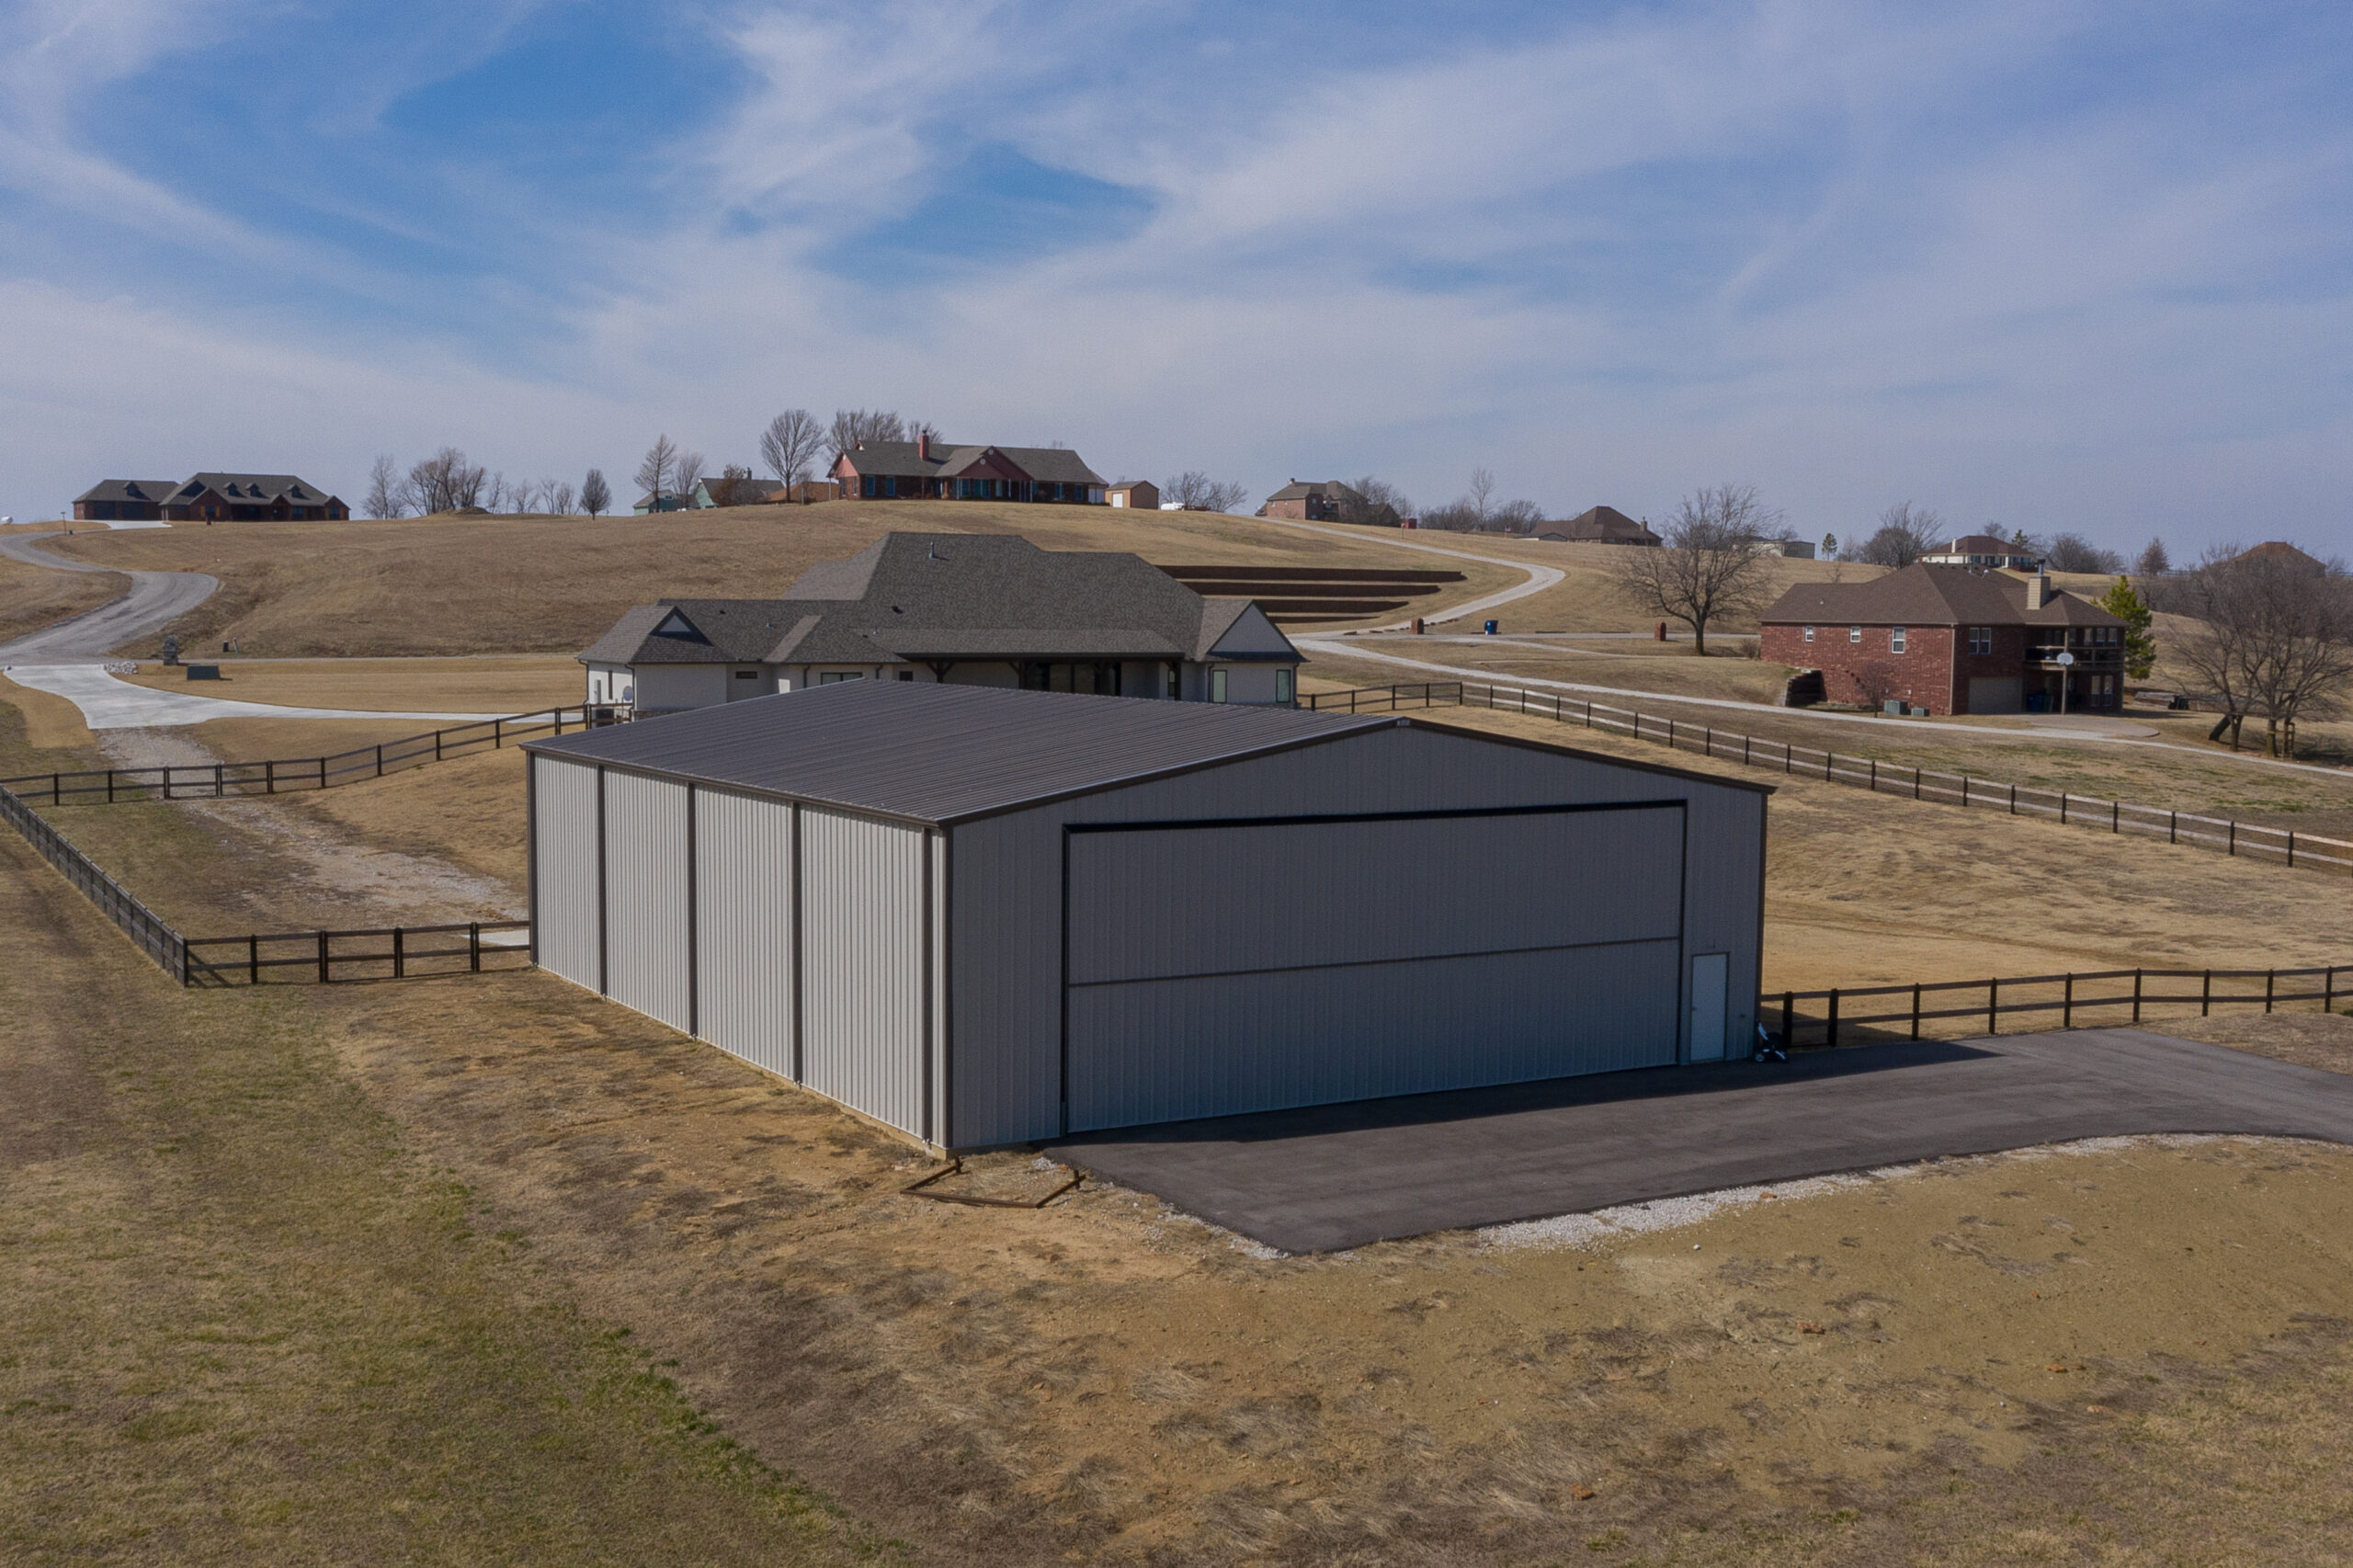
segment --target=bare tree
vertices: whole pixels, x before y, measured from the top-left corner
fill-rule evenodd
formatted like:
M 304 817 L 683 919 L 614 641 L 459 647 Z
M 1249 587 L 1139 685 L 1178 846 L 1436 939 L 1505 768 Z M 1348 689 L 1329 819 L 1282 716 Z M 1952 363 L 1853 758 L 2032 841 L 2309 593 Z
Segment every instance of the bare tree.
M 1484 528 L 1489 516 L 1489 505 L 1495 484 L 1492 472 L 1483 467 L 1477 467 L 1473 470 L 1467 494 L 1478 527 Z
M 1907 500 L 1886 508 L 1880 517 L 1878 529 L 1854 552 L 1854 558 L 1865 563 L 1894 568 L 1907 567 L 1945 542 L 1943 518 L 1930 508 L 1915 507 Z
M 760 437 L 761 458 L 780 484 L 788 487 L 805 481 L 825 441 L 825 433 L 809 411 L 797 408 L 779 413 L 769 423 Z
M 540 489 L 548 512 L 556 515 L 571 515 L 574 510 L 574 491 L 570 483 L 544 478 L 540 483 Z
M 672 483 L 673 491 L 678 495 L 682 506 L 691 506 L 695 490 L 703 478 L 704 456 L 699 452 L 681 451 L 675 460 Z
M 938 427 L 930 421 L 910 417 L 905 422 L 904 439 L 915 441 L 926 437 L 936 443 L 943 439 Z M 1063 444 L 1055 441 L 1055 447 Z
M 1358 526 L 1396 527 L 1412 512 L 1412 503 L 1402 490 L 1369 473 L 1355 480 L 1347 488 L 1354 494 L 1338 497 L 1337 515 L 1340 521 Z
M 2229 737 L 2234 751 L 2239 748 L 2244 720 L 2252 715 L 2266 720 L 2266 752 L 2292 756 L 2298 721 L 2341 712 L 2353 675 L 2353 586 L 2341 565 L 2279 550 L 2221 547 L 2208 550 L 2197 566 L 2175 580 L 2167 596 L 2173 608 L 2194 619 L 2193 629 L 2175 641 L 2174 654 L 2224 708 L 2209 739 Z
M 767 486 L 756 481 L 751 469 L 747 465 L 729 464 L 724 466 L 721 476 L 709 484 L 711 497 L 715 504 L 723 507 L 755 504 L 766 499 Z
M 477 506 L 489 475 L 482 466 L 470 464 L 462 451 L 453 448 L 444 448 L 437 454 L 412 466 L 408 478 L 413 499 L 420 511 L 428 515 L 451 512 Z
M 1484 526 L 1487 530 L 1521 535 L 1530 534 L 1543 519 L 1542 508 L 1536 503 L 1524 499 L 1513 499 L 1489 510 Z
M 861 442 L 901 441 L 908 439 L 904 420 L 894 412 L 877 410 L 837 410 L 829 433 L 833 450 L 835 455 L 856 449 Z
M 664 509 L 662 504 L 666 494 L 670 493 L 672 478 L 676 470 L 679 454 L 677 446 L 664 433 L 647 450 L 634 477 L 636 483 L 651 496 L 651 512 L 658 513 Z
M 404 516 L 407 509 L 406 489 L 402 481 L 394 458 L 388 453 L 377 456 L 371 470 L 369 488 L 363 501 L 367 515 L 378 518 L 395 518 Z
M 1708 624 L 1729 616 L 1752 613 L 1761 608 L 1770 584 L 1765 557 L 1756 549 L 1758 541 L 1777 537 L 1783 526 L 1782 515 L 1762 504 L 1753 485 L 1726 484 L 1699 490 L 1685 499 L 1664 530 L 1664 548 L 1620 551 L 1616 569 L 1620 587 L 1646 614 L 1681 620 L 1693 631 L 1695 654 L 1705 657 Z
M 2040 551 L 2051 571 L 2115 575 L 2123 573 L 2124 563 L 2120 553 L 2097 546 L 2075 532 L 2060 532 Z
M 579 499 L 581 509 L 593 518 L 603 514 L 611 506 L 611 496 L 608 485 L 599 469 L 592 467 L 586 472 L 580 489 Z
M 1234 510 L 1245 499 L 1248 493 L 1238 482 L 1214 481 L 1203 471 L 1187 471 L 1165 482 L 1160 490 L 1164 502 L 1174 503 L 1185 510 L 1227 513 Z

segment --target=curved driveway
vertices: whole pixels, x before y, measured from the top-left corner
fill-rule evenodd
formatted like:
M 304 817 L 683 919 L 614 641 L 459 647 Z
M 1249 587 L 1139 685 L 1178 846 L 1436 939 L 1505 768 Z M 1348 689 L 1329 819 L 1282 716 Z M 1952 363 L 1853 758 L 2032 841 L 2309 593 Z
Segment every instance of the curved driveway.
M 0 645 L 0 663 L 79 663 L 103 658 L 114 648 L 148 635 L 206 601 L 219 588 L 218 579 L 201 573 L 138 571 L 127 573 L 132 585 L 124 595 L 95 609 Z M 51 554 L 37 547 L 40 540 L 62 536 L 62 532 L 0 538 L 0 554 L 44 569 L 85 573 L 114 570 Z

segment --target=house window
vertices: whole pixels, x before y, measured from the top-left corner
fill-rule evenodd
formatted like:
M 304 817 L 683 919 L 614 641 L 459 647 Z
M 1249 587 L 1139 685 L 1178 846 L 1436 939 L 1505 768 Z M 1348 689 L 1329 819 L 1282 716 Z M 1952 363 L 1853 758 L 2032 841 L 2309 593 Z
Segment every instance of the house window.
M 827 671 L 819 673 L 816 677 L 817 684 L 822 685 L 835 684 L 862 678 L 863 672 L 850 671 Z
M 1906 628 L 1900 626 L 1891 628 L 1890 638 L 1890 649 L 1892 653 L 1902 654 L 1907 651 L 1906 641 Z
M 1280 704 L 1290 705 L 1294 700 L 1293 681 L 1293 671 L 1286 667 L 1276 670 L 1276 701 Z
M 1859 625 L 1850 626 L 1849 632 L 1849 644 L 1859 644 L 1862 640 L 1862 627 Z
M 1215 703 L 1228 702 L 1228 671 L 1223 668 L 1213 668 L 1211 673 L 1211 685 L 1210 700 Z
M 1993 629 L 1989 626 L 1977 626 L 1969 628 L 1968 640 L 1968 653 L 1972 655 L 1987 655 L 1993 653 Z
M 897 679 L 904 682 L 912 682 L 915 679 L 915 672 L 911 670 L 897 671 Z
M 758 671 L 755 669 L 740 669 L 733 672 L 733 678 L 741 681 L 753 681 L 758 679 Z
M 1811 625 L 1803 627 L 1803 642 L 1811 643 L 1814 641 L 1815 628 Z

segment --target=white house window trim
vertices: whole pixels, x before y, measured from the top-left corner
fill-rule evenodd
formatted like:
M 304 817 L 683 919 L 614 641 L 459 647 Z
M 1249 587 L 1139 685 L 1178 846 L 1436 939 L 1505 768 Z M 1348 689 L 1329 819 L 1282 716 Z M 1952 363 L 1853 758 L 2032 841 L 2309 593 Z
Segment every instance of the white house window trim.
M 1904 654 L 1907 651 L 1907 629 L 1903 626 L 1893 626 L 1890 631 L 1890 652 L 1894 654 Z
M 1226 703 L 1229 699 L 1229 671 L 1223 666 L 1213 666 L 1210 672 L 1210 700 L 1213 703 Z
M 1859 625 L 1851 625 L 1849 629 L 1849 636 L 1848 640 L 1850 644 L 1859 644 L 1862 641 L 1862 635 L 1863 628 Z
M 1807 643 L 1813 643 L 1815 637 L 1815 627 L 1812 625 L 1805 625 L 1802 631 L 1802 641 Z

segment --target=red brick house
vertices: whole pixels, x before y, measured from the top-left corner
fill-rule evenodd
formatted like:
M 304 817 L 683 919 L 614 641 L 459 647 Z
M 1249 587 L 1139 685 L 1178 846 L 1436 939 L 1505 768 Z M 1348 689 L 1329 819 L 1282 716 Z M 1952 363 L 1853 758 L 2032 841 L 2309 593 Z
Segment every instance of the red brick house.
M 2111 711 L 2122 702 L 2125 622 L 2101 608 L 2051 585 L 2048 576 L 1916 564 L 1865 583 L 1803 583 L 1791 587 L 1762 617 L 1761 658 L 1822 673 L 1826 700 L 1878 708 L 1893 699 L 1937 715 L 2060 711 L 2063 680 L 2065 711 Z
M 1106 482 L 1070 449 L 957 446 L 933 440 L 926 433 L 914 441 L 869 441 L 838 455 L 828 473 L 846 499 L 926 498 L 1106 505 Z
M 74 502 L 74 520 L 131 521 L 296 520 L 348 520 L 348 507 L 337 497 L 294 476 L 204 472 L 181 483 L 149 481 L 103 481 Z

